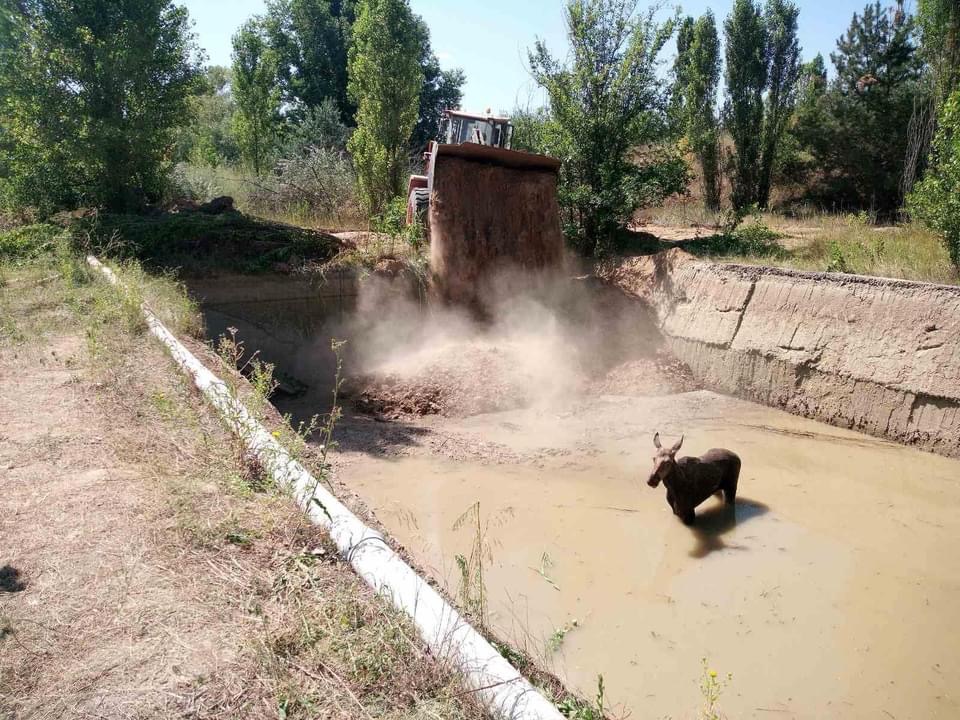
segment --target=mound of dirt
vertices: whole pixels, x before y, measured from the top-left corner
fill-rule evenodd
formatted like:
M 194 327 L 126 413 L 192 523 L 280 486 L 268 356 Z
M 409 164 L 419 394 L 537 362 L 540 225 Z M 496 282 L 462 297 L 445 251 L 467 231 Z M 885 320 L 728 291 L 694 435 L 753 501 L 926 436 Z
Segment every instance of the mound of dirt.
M 667 352 L 661 351 L 651 358 L 644 358 L 626 361 L 612 368 L 606 375 L 590 384 L 589 393 L 599 395 L 662 395 L 694 391 L 702 388 L 702 384 L 694 378 L 688 366 L 675 358 Z
M 357 378 L 345 389 L 360 411 L 391 419 L 435 414 L 453 417 L 462 417 L 523 407 L 534 402 L 534 379 L 517 367 L 509 349 L 479 342 L 452 344 L 435 353 L 413 372 L 406 368 L 385 366 L 381 371 Z
M 614 366 L 600 378 L 590 380 L 584 373 L 574 373 L 562 378 L 540 376 L 529 367 L 517 363 L 513 347 L 473 342 L 465 345 L 452 345 L 435 354 L 414 372 L 398 368 L 370 374 L 354 379 L 345 390 L 359 411 L 387 419 L 433 415 L 460 417 L 503 411 L 539 404 L 557 405 L 582 395 L 660 395 L 694 390 L 700 387 L 684 364 L 663 352 L 651 357 L 633 359 Z

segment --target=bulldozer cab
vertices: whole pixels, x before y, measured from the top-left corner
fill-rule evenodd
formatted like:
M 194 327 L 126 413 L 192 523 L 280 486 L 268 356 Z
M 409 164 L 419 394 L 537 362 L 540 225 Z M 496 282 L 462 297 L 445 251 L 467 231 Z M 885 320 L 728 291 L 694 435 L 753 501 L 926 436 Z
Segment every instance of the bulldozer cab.
M 454 110 L 447 110 L 443 113 L 439 139 L 441 143 L 452 145 L 471 143 L 506 149 L 510 148 L 513 128 L 508 117 L 493 116 L 489 111 L 484 115 L 476 115 Z

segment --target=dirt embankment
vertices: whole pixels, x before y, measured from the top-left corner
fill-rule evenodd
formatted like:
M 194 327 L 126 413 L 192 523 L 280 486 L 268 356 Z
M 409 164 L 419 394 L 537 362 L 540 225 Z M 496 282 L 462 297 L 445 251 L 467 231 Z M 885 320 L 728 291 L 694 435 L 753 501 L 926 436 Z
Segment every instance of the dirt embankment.
M 960 288 L 881 278 L 699 262 L 679 250 L 656 255 L 626 259 L 603 273 L 624 289 L 647 300 L 654 307 L 668 346 L 708 387 L 786 409 L 791 412 L 956 457 L 960 455 Z

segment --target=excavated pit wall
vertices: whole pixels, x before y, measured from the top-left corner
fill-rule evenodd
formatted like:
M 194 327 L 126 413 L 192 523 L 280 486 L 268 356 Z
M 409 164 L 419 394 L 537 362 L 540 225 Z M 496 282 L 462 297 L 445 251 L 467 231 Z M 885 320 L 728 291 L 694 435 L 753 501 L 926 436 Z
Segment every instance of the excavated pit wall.
M 666 342 L 677 357 L 689 365 L 695 376 L 711 388 L 788 410 L 793 413 L 960 458 L 960 287 L 830 273 L 817 273 L 738 265 L 720 265 L 697 261 L 678 249 L 656 255 L 626 259 L 604 274 L 623 288 L 653 305 Z

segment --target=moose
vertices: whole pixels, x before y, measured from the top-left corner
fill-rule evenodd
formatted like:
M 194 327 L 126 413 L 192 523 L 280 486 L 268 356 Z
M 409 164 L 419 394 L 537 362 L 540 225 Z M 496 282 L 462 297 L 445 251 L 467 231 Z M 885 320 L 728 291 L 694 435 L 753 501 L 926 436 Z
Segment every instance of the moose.
M 649 486 L 655 488 L 662 481 L 667 490 L 666 498 L 675 515 L 686 525 L 692 525 L 695 519 L 695 508 L 712 495 L 722 493 L 726 504 L 732 506 L 735 500 L 741 462 L 739 457 L 730 450 L 712 448 L 700 457 L 675 457 L 683 442 L 683 437 L 669 449 L 662 447 L 658 431 L 652 438 L 657 451 L 653 459 L 654 466 L 647 482 Z

